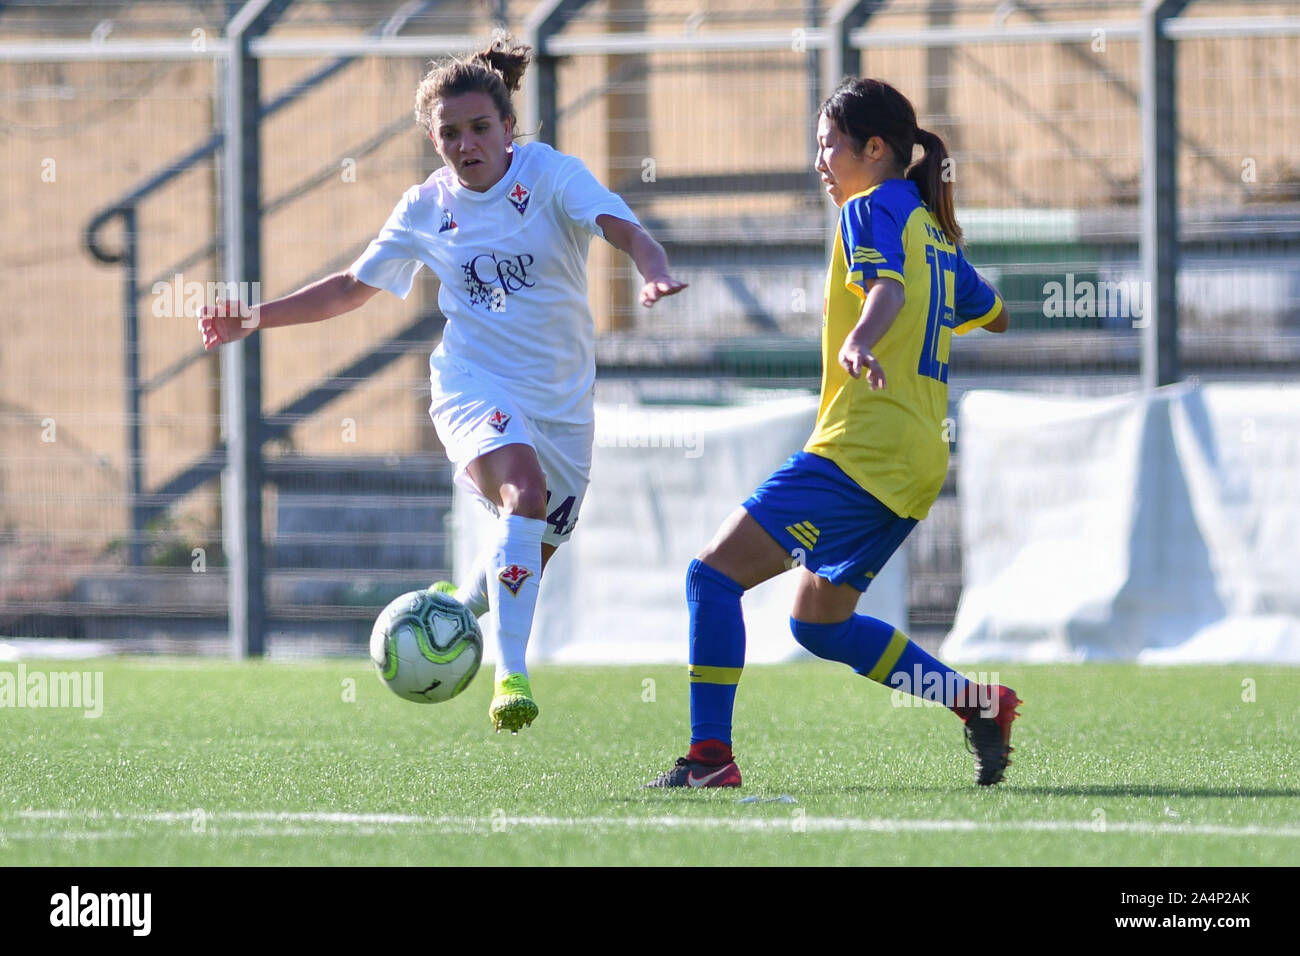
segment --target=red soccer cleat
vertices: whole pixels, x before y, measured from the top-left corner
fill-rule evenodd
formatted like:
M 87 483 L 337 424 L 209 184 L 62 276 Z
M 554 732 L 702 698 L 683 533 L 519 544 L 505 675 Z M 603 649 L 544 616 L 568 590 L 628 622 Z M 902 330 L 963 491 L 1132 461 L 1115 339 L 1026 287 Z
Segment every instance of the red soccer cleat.
M 974 755 L 978 786 L 990 786 L 1002 781 L 1006 768 L 1010 763 L 1009 755 L 1015 749 L 1010 746 L 1012 723 L 1019 715 L 1015 708 L 1023 703 L 1012 689 L 1001 685 L 991 688 L 997 694 L 989 694 L 990 705 L 987 709 L 976 707 L 958 709 L 958 714 L 965 724 L 967 748 Z

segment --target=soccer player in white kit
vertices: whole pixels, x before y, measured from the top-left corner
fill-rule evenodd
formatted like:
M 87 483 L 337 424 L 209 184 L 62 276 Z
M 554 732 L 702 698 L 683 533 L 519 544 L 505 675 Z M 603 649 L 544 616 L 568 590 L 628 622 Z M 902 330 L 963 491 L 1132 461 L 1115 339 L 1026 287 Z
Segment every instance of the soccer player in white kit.
M 436 64 L 417 89 L 416 114 L 446 165 L 406 192 L 379 233 L 350 269 L 254 309 L 254 318 L 241 320 L 237 302 L 204 309 L 198 322 L 207 349 L 245 337 L 255 329 L 320 321 L 360 307 L 382 288 L 405 299 L 421 266 L 428 266 L 440 278 L 439 305 L 447 319 L 442 341 L 431 356 L 431 419 L 455 469 L 455 481 L 499 514 L 498 535 L 459 589 L 438 583 L 478 615 L 489 612 L 497 642 L 496 684 L 489 716 L 496 729 L 516 732 L 538 716 L 524 661 L 544 564 L 575 527 L 587 486 L 594 433 L 594 326 L 587 299 L 586 261 L 590 237 L 598 234 L 631 257 L 644 280 L 639 299 L 645 307 L 686 287 L 671 276 L 664 250 L 642 227 L 624 201 L 599 183 L 580 160 L 540 143 L 514 144 L 516 117 L 511 99 L 530 60 L 529 50 L 500 39 L 469 58 Z

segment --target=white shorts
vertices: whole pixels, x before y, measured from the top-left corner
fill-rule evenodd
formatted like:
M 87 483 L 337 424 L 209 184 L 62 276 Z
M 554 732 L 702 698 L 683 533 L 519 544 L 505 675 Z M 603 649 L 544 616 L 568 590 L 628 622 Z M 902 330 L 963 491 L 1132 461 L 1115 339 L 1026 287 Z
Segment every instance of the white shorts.
M 431 362 L 431 403 L 429 411 L 438 436 L 454 466 L 454 482 L 481 502 L 495 515 L 499 511 L 467 474 L 467 464 L 486 453 L 510 444 L 526 444 L 534 449 L 547 481 L 547 525 L 542 542 L 557 546 L 567 540 L 574 529 L 589 482 L 594 436 L 594 420 L 578 424 L 546 421 L 524 416 L 507 390 L 472 371 L 469 365 L 445 356 L 435 356 Z

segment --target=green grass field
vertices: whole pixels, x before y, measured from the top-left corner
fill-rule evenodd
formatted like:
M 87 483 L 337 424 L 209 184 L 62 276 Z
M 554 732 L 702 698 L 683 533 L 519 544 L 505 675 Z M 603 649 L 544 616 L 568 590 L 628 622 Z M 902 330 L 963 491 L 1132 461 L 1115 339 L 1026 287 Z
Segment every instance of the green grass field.
M 746 783 L 741 791 L 645 791 L 639 786 L 685 751 L 688 729 L 684 667 L 538 668 L 532 681 L 542 712 L 536 724 L 516 737 L 493 734 L 485 716 L 492 682 L 482 673 L 460 699 L 425 707 L 400 701 L 380 684 L 366 661 L 237 663 L 170 659 L 113 659 L 82 662 L 25 662 L 27 673 L 89 670 L 103 673 L 103 715 L 95 719 L 73 709 L 0 708 L 0 862 L 9 865 L 775 864 L 1294 865 L 1300 862 L 1300 791 L 1294 745 L 1300 736 L 1300 669 L 1249 665 L 1158 669 L 1121 665 L 991 667 L 1026 700 L 1006 784 L 977 789 L 957 718 L 937 708 L 891 706 L 891 693 L 837 666 L 814 663 L 747 668 L 738 698 L 736 752 Z

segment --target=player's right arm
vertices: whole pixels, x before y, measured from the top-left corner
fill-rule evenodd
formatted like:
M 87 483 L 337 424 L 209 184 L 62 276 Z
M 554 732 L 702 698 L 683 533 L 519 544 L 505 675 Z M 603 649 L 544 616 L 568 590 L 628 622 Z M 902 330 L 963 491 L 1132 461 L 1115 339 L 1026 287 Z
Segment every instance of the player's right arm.
M 358 308 L 383 288 L 404 299 L 409 295 L 414 277 L 422 266 L 418 251 L 418 242 L 412 232 L 408 213 L 410 205 L 419 198 L 419 186 L 408 189 L 396 205 L 379 234 L 347 271 L 334 274 L 290 294 L 249 310 L 236 302 L 219 303 L 215 308 L 205 308 L 200 316 L 199 327 L 206 349 L 247 337 L 256 329 L 320 322 Z
M 838 354 L 838 363 L 855 379 L 865 374 L 868 385 L 873 391 L 886 386 L 885 372 L 872 351 L 897 318 L 906 302 L 904 281 L 905 255 L 902 238 L 905 218 L 896 207 L 897 197 L 885 187 L 868 197 L 853 197 L 841 207 L 839 237 L 843 257 L 847 270 L 845 286 L 864 301 L 858 321 L 845 340 Z
M 873 390 L 884 388 L 886 384 L 885 373 L 872 351 L 896 319 L 905 303 L 905 290 L 903 284 L 892 278 L 865 279 L 868 290 L 859 320 L 847 337 L 838 355 L 838 362 L 855 380 L 865 372 L 869 387 Z
M 227 301 L 202 308 L 198 323 L 205 349 L 210 350 L 217 346 L 245 338 L 255 330 L 323 321 L 358 308 L 380 290 L 362 282 L 348 271 L 329 276 L 288 295 L 249 309 L 237 302 Z

